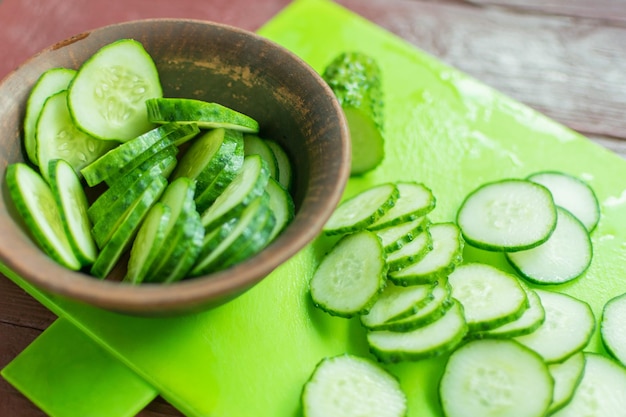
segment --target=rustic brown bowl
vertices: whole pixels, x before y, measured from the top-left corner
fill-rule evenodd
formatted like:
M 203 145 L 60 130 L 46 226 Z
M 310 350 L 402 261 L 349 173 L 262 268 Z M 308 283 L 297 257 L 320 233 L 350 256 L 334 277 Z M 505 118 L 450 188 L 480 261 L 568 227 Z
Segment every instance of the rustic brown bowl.
M 28 282 L 45 291 L 113 311 L 144 315 L 163 315 L 196 311 L 218 305 L 240 294 L 254 285 L 312 241 L 319 233 L 340 199 L 349 174 L 349 133 L 340 108 L 331 91 L 315 71 L 291 52 L 260 36 L 237 28 L 211 22 L 182 19 L 150 19 L 112 25 L 81 34 L 52 46 L 33 57 L 0 83 L 0 172 L 2 176 L 0 200 L 0 261 Z M 8 164 L 25 160 L 21 143 L 22 127 L 25 105 L 30 89 L 43 71 L 55 67 L 78 68 L 84 60 L 104 45 L 121 38 L 132 38 L 141 42 L 156 62 L 162 81 L 165 96 L 195 98 L 218 102 L 247 114 L 259 121 L 262 135 L 279 141 L 291 157 L 295 173 L 293 193 L 296 205 L 296 215 L 293 221 L 273 243 L 255 257 L 224 271 L 171 284 L 131 285 L 113 279 L 99 280 L 84 273 L 67 270 L 51 260 L 37 247 L 23 226 L 10 201 L 4 176 Z

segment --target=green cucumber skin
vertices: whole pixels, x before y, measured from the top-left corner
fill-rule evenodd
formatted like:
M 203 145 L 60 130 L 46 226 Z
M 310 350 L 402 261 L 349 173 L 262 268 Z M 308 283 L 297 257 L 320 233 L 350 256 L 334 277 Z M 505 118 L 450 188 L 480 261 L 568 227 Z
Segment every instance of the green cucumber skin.
M 36 132 L 36 124 L 46 99 L 57 93 L 67 89 L 70 83 L 76 74 L 77 70 L 66 68 L 53 68 L 46 71 L 40 76 L 31 90 L 27 101 L 24 119 L 24 147 L 29 160 L 35 165 L 38 165 Z
M 201 213 L 202 221 L 203 225 L 207 231 L 216 225 L 224 222 L 233 217 L 237 216 L 253 201 L 264 193 L 266 187 L 270 177 L 269 169 L 266 162 L 259 155 L 252 155 L 245 158 L 243 165 L 238 174 L 228 185 L 210 207 Z M 256 171 L 255 178 L 238 200 L 234 201 L 228 200 L 232 193 L 239 193 L 242 188 L 245 175 L 246 165 L 250 166 L 251 174 Z
M 266 141 L 257 135 L 247 134 L 244 137 L 244 155 L 246 156 L 256 154 L 260 155 L 267 163 L 270 171 L 270 176 L 275 179 L 278 179 L 278 162 L 274 153 L 271 148 L 267 145 Z
M 230 108 L 217 103 L 203 101 L 201 100 L 181 98 L 156 98 L 146 100 L 146 104 L 149 120 L 154 123 L 166 123 L 170 122 L 183 123 L 196 123 L 203 128 L 208 128 L 227 127 L 232 129 L 255 133 L 259 132 L 259 126 L 258 122 L 250 117 Z
M 88 204 L 87 197 L 81 183 L 80 178 L 74 169 L 66 160 L 56 159 L 49 162 L 49 184 L 60 212 L 63 225 L 70 244 L 82 267 L 90 266 L 94 262 L 98 252 L 97 246 L 91 234 L 92 224 L 87 213 Z
M 273 153 L 275 158 L 277 162 L 278 170 L 278 181 L 286 190 L 291 191 L 293 180 L 293 171 L 291 163 L 291 160 L 287 154 L 285 149 L 277 142 L 271 139 L 265 139 L 266 143 Z
M 64 229 L 61 223 L 61 216 L 49 186 L 40 174 L 24 163 L 19 162 L 7 165 L 5 177 L 11 198 L 17 210 L 28 229 L 30 235 L 44 252 L 53 260 L 71 270 L 79 270 L 81 266 L 79 260 L 75 257 Z M 38 203 L 41 207 L 29 207 L 27 196 L 23 195 L 19 179 L 24 175 L 28 175 L 37 182 L 37 190 L 26 190 L 28 194 L 39 193 Z M 49 240 L 49 236 L 36 219 L 38 212 L 54 218 L 47 224 L 60 248 Z
M 175 167 L 177 163 L 176 152 L 176 147 L 169 147 L 157 153 L 137 167 L 120 178 L 101 194 L 96 199 L 88 208 L 88 214 L 91 220 L 94 224 L 107 214 L 112 206 L 119 198 L 123 197 L 130 187 L 141 177 L 145 176 L 149 177 L 161 175 L 167 178 Z
M 274 239 L 277 235 L 285 229 L 295 216 L 295 204 L 291 195 L 288 190 L 283 187 L 278 181 L 270 177 L 266 189 L 270 197 L 270 206 L 275 217 L 275 224 L 270 237 L 270 241 Z
M 129 212 L 120 226 L 114 233 L 108 242 L 101 250 L 90 270 L 91 274 L 96 277 L 102 279 L 106 278 L 118 262 L 123 252 L 132 245 L 135 236 L 144 217 L 145 217 L 152 206 L 160 197 L 164 191 L 168 183 L 167 179 L 159 175 L 155 177 L 152 183 L 139 198 Z

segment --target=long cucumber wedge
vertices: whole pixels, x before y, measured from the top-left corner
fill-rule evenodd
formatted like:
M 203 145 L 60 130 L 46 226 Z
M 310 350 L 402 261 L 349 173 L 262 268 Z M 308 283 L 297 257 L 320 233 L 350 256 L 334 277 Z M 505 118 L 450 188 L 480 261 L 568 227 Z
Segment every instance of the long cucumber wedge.
M 80 270 L 81 264 L 76 257 L 66 234 L 60 212 L 50 187 L 41 175 L 24 163 L 15 163 L 7 166 L 5 179 L 12 199 L 18 212 L 34 238 L 41 248 L 53 259 L 62 265 L 73 270 Z
M 82 64 L 69 87 L 68 106 L 73 119 L 80 129 L 97 138 L 126 141 L 136 137 L 155 127 L 148 119 L 145 102 L 148 99 L 162 96 L 162 88 L 155 63 L 139 41 L 128 39 L 121 39 L 103 47 Z

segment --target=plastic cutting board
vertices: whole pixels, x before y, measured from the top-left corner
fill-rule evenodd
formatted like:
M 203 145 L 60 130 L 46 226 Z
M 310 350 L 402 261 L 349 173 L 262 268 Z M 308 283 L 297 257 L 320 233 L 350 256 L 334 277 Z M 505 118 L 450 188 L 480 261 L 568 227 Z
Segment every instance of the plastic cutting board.
M 599 197 L 603 217 L 592 236 L 595 254 L 591 267 L 581 279 L 556 288 L 589 302 L 598 319 L 606 300 L 626 290 L 626 212 L 626 161 L 583 137 L 448 66 L 370 22 L 327 0 L 296 0 L 259 31 L 295 52 L 320 72 L 335 55 L 346 50 L 363 50 L 376 58 L 382 67 L 386 118 L 386 156 L 383 165 L 363 178 L 351 179 L 345 192 L 346 197 L 374 184 L 396 180 L 412 180 L 425 183 L 437 196 L 437 207 L 430 218 L 435 221 L 451 221 L 464 196 L 482 182 L 508 177 L 523 177 L 538 170 L 553 169 L 568 172 L 589 181 Z M 368 356 L 364 332 L 357 321 L 331 317 L 312 306 L 306 285 L 321 255 L 328 249 L 329 242 L 321 237 L 247 293 L 222 307 L 192 316 L 160 319 L 130 317 L 84 306 L 42 294 L 11 274 L 7 274 L 53 311 L 66 318 L 158 390 L 171 403 L 188 416 L 300 416 L 300 389 L 321 357 L 348 352 Z M 409 399 L 409 417 L 442 417 L 435 393 L 444 358 L 387 366 L 399 378 Z M 466 248 L 466 259 L 486 261 L 507 268 L 501 256 Z M 587 350 L 602 351 L 597 331 Z

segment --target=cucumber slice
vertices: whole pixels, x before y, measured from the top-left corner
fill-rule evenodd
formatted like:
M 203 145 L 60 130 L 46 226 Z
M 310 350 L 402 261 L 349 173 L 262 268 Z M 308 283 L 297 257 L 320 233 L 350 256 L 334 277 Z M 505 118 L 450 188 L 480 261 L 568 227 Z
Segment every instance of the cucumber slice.
M 458 211 L 457 216 L 457 223 L 462 231 L 465 241 L 474 246 L 482 249 L 496 251 L 516 251 L 528 249 L 539 245 L 547 240 L 556 226 L 557 216 L 555 205 L 550 191 L 541 185 L 527 180 L 511 179 L 499 180 L 481 185 L 467 196 Z
M 75 123 L 83 131 L 96 138 L 126 141 L 134 138 L 155 127 L 148 119 L 145 102 L 149 98 L 162 97 L 162 88 L 155 63 L 139 41 L 128 39 L 121 39 L 104 46 L 81 65 L 69 88 L 68 103 L 70 112 Z
M 351 175 L 361 175 L 375 169 L 384 159 L 385 149 L 385 141 L 382 133 L 383 129 L 383 112 L 384 108 L 381 71 L 375 59 L 361 52 L 348 51 L 337 55 L 326 67 L 322 76 L 333 91 L 342 107 L 349 127 L 352 144 Z
M 151 122 L 161 124 L 170 122 L 185 123 L 194 123 L 203 129 L 223 128 L 241 131 L 247 133 L 257 133 L 259 130 L 258 122 L 252 118 L 248 116 L 223 105 L 216 103 L 193 99 L 179 98 L 156 98 L 146 100 L 145 104 L 147 108 L 148 117 Z
M 425 216 L 407 222 L 377 230 L 375 232 L 382 242 L 389 261 L 389 257 L 391 253 L 397 251 L 413 240 L 423 231 L 427 229 L 430 224 L 430 220 Z
M 479 263 L 469 263 L 458 266 L 447 278 L 452 289 L 452 297 L 456 298 L 462 305 L 468 326 L 470 332 L 489 330 L 520 318 L 528 307 L 528 301 L 526 293 L 519 283 L 517 277 L 490 265 Z
M 186 240 L 191 240 L 200 248 L 202 238 L 198 241 L 192 239 L 196 237 L 198 225 L 195 221 L 196 214 L 194 201 L 195 183 L 190 179 L 183 176 L 169 183 L 159 201 L 170 209 L 170 218 L 168 223 L 165 227 L 165 239 L 161 244 L 155 243 L 156 259 L 148 269 L 144 281 L 149 282 L 163 282 L 171 274 L 180 258 L 187 251 Z
M 578 218 L 588 230 L 590 232 L 594 230 L 598 223 L 600 218 L 600 208 L 598 200 L 592 188 L 585 182 L 578 178 L 566 173 L 557 171 L 542 171 L 530 175 L 527 179 L 545 186 L 552 194 L 555 204 L 566 209 Z
M 397 285 L 413 285 L 423 283 L 433 282 L 446 277 L 461 263 L 464 243 L 459 229 L 456 224 L 449 222 L 443 223 L 434 223 L 429 226 L 429 231 L 432 237 L 433 243 L 433 248 L 422 259 L 399 270 L 390 272 L 388 278 Z
M 115 267 L 123 253 L 132 245 L 136 234 L 144 218 L 152 206 L 159 198 L 167 186 L 167 180 L 161 176 L 156 176 L 151 183 L 128 211 L 123 220 L 104 247 L 102 248 L 90 270 L 92 275 L 102 279 L 108 276 L 111 271 Z
M 584 348 L 588 343 L 595 329 L 595 317 L 589 305 L 581 300 L 565 294 L 547 290 L 535 289 L 545 310 L 545 322 L 532 333 L 514 338 L 518 342 L 523 344 L 540 354 L 548 364 L 561 362 Z
M 557 222 L 556 227 L 548 240 L 538 246 L 522 251 L 506 253 L 506 258 L 514 269 L 527 280 L 536 284 L 563 284 L 581 276 L 590 266 L 593 254 L 593 246 L 587 229 L 576 217 L 566 210 L 557 206 Z
M 36 126 L 36 153 L 37 163 L 44 178 L 48 179 L 48 163 L 54 159 L 65 159 L 77 172 L 89 165 L 115 146 L 116 142 L 99 140 L 79 130 L 72 121 L 67 105 L 67 90 L 52 95 L 46 100 L 41 110 Z
M 361 322 L 365 327 L 371 330 L 387 330 L 397 332 L 411 331 L 432 323 L 441 318 L 453 305 L 450 287 L 446 280 L 439 280 L 436 284 L 432 291 L 432 296 L 424 305 L 411 315 L 405 317 L 393 319 L 388 319 L 385 321 L 376 321 L 377 316 L 361 315 Z
M 268 146 L 272 151 L 277 162 L 278 170 L 278 181 L 283 187 L 289 191 L 291 189 L 293 181 L 293 171 L 291 161 L 284 148 L 274 140 L 266 139 L 265 141 Z
M 433 239 L 428 225 L 408 243 L 406 244 L 396 251 L 391 252 L 387 254 L 387 260 L 389 271 L 392 272 L 400 270 L 422 260 L 429 252 L 433 250 Z
M 152 156 L 134 169 L 112 183 L 112 185 L 96 198 L 94 202 L 89 207 L 87 212 L 90 219 L 94 224 L 107 215 L 120 198 L 123 198 L 134 183 L 142 177 L 152 177 L 158 175 L 168 178 L 177 163 L 176 155 L 177 151 L 175 147 L 167 147 Z
M 602 343 L 610 355 L 626 367 L 626 333 L 624 330 L 624 317 L 626 317 L 626 293 L 610 298 L 603 307 L 600 325 L 600 331 Z
M 329 235 L 353 232 L 366 228 L 375 222 L 393 207 L 399 196 L 399 191 L 397 186 L 392 183 L 386 183 L 371 187 L 343 201 L 336 209 L 329 219 L 324 227 L 325 233 Z
M 159 250 L 165 240 L 167 227 L 169 223 L 171 214 L 171 209 L 166 205 L 161 202 L 156 202 L 147 214 L 145 219 L 142 223 L 133 242 L 128 261 L 127 270 L 124 281 L 136 284 L 143 282 L 151 266 L 156 261 Z
M 396 182 L 399 192 L 399 198 L 396 200 L 395 205 L 373 224 L 367 228 L 375 231 L 410 221 L 425 216 L 433 210 L 437 203 L 431 190 L 422 184 L 413 182 Z
M 434 300 L 433 290 L 437 284 L 428 284 L 403 287 L 388 283 L 368 313 L 361 316 L 361 322 L 366 328 L 373 329 L 384 327 L 385 323 L 389 321 L 400 319 L 410 316 L 421 310 L 428 304 Z
M 36 129 L 37 121 L 46 100 L 51 96 L 67 89 L 77 71 L 69 68 L 53 68 L 46 71 L 41 75 L 32 88 L 27 101 L 24 119 L 24 134 L 23 138 L 25 151 L 31 163 L 38 165 Z
M 24 163 L 15 163 L 7 166 L 5 179 L 12 201 L 27 227 L 30 234 L 45 253 L 58 263 L 72 270 L 77 270 L 81 268 L 81 264 L 74 253 L 64 228 L 60 212 L 50 187 L 40 174 Z
M 428 324 L 409 331 L 396 332 L 387 330 L 368 331 L 367 340 L 370 350 L 382 363 L 394 363 L 404 361 L 414 361 L 445 354 L 457 347 L 467 333 L 467 326 L 460 303 L 453 299 L 451 307 L 438 319 Z
M 291 195 L 278 181 L 270 177 L 266 189 L 270 199 L 269 202 L 270 207 L 275 219 L 275 225 L 270 235 L 269 240 L 272 240 L 292 221 L 295 216 L 295 205 Z
M 542 325 L 545 319 L 545 311 L 540 299 L 536 292 L 521 282 L 519 283 L 526 293 L 528 301 L 528 307 L 519 318 L 513 321 L 494 328 L 483 331 L 474 332 L 472 337 L 510 338 L 525 335 L 533 332 Z
M 49 162 L 49 183 L 59 209 L 63 225 L 70 244 L 77 258 L 83 266 L 91 265 L 96 259 L 98 252 L 95 242 L 91 234 L 92 225 L 87 213 L 88 204 L 86 195 L 79 177 L 73 167 L 66 160 L 56 159 Z
M 440 402 L 446 417 L 488 416 L 509 417 L 544 417 L 551 402 L 554 384 L 547 366 L 538 354 L 511 340 L 497 340 L 483 339 L 469 342 L 453 352 L 446 363 L 439 387 Z
M 88 185 L 94 186 L 104 181 L 110 185 L 118 179 L 140 165 L 156 153 L 166 148 L 174 145 L 174 141 L 200 131 L 196 125 L 187 125 L 167 124 L 151 130 L 111 150 L 81 170 Z
M 386 266 L 383 248 L 379 238 L 373 233 L 364 230 L 342 237 L 322 260 L 318 266 L 310 282 L 310 293 L 315 306 L 332 315 L 348 318 L 360 314 L 365 314 L 372 306 L 384 288 L 386 281 Z
M 227 226 L 217 235 L 213 235 L 213 231 L 206 233 L 214 239 L 222 238 L 214 243 L 205 241 L 197 260 L 191 271 L 191 276 L 204 275 L 225 268 L 225 263 L 230 266 L 234 264 L 233 257 L 239 262 L 241 253 L 247 253 L 250 244 L 257 245 L 259 239 L 264 240 L 268 238 L 274 223 L 267 218 L 272 216 L 269 206 L 269 197 L 265 193 L 253 199 L 243 210 L 239 216 L 226 222 Z M 207 252 L 207 244 L 214 245 L 214 249 Z M 228 234 L 223 233 L 224 230 L 229 230 Z
M 244 152 L 245 156 L 256 154 L 260 155 L 262 158 L 268 165 L 270 172 L 270 176 L 275 179 L 278 179 L 278 162 L 275 155 L 271 149 L 263 139 L 256 135 L 246 134 L 244 137 Z
M 258 197 L 262 195 L 264 192 L 270 177 L 267 165 L 259 155 L 251 155 L 244 158 L 243 164 L 237 176 L 228 185 L 209 208 L 202 213 L 202 223 L 207 231 L 230 218 L 239 215 L 245 207 Z
M 550 364 L 548 368 L 554 381 L 554 387 L 553 398 L 548 411 L 550 415 L 562 408 L 573 398 L 574 394 L 582 379 L 585 366 L 585 356 L 583 351 L 573 355 L 562 363 Z
M 190 178 L 196 182 L 196 196 L 200 195 L 214 180 L 219 173 L 224 169 L 226 165 L 232 163 L 230 160 L 236 156 L 235 152 L 238 142 L 244 140 L 241 132 L 220 128 L 205 132 L 199 137 L 195 139 L 191 145 L 183 155 L 172 177 L 172 180 L 182 177 Z M 239 166 L 243 161 L 243 155 L 241 155 Z
M 244 147 L 243 136 L 240 132 L 228 130 L 226 133 L 225 143 L 221 146 L 225 147 L 224 152 L 224 160 L 220 163 L 221 169 L 215 173 L 212 179 L 198 189 L 195 198 L 197 210 L 201 213 L 205 212 L 226 189 L 237 176 L 241 170 L 244 160 Z
M 345 354 L 337 356 L 324 358 L 317 364 L 311 376 L 304 386 L 301 397 L 303 417 L 327 417 L 331 416 L 354 417 L 404 417 L 407 412 L 407 398 L 400 385 L 398 379 L 376 363 L 365 358 L 353 355 Z
M 615 362 L 597 353 L 585 352 L 585 367 L 582 378 L 570 402 L 551 416 L 556 417 L 576 417 L 587 416 L 610 417 L 623 415 L 626 408 L 626 369 Z

